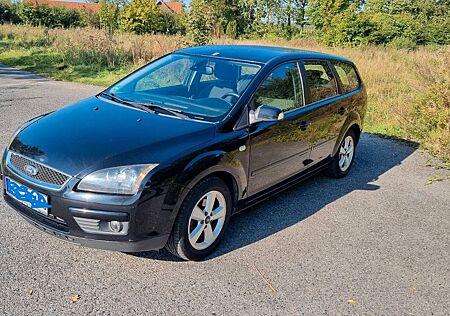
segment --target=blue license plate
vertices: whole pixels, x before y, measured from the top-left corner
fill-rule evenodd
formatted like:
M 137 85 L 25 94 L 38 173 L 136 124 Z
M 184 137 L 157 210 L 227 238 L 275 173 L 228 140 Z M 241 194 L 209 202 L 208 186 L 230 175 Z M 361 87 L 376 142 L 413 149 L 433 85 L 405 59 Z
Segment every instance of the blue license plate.
M 6 190 L 7 194 L 23 204 L 31 208 L 36 211 L 41 213 L 48 216 L 48 209 L 52 207 L 48 203 L 48 196 L 37 191 L 29 188 L 5 176 Z

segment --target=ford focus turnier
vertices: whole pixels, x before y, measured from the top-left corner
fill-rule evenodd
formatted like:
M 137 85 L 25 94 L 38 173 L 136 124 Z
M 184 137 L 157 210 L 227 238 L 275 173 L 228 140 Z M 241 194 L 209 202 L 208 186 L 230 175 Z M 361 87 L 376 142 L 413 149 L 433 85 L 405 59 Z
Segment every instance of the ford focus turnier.
M 42 230 L 62 239 L 91 247 L 128 252 L 136 252 L 164 248 L 186 260 L 201 260 L 213 251 L 220 241 L 232 215 L 322 170 L 335 179 L 349 174 L 362 129 L 366 108 L 366 92 L 355 65 L 347 58 L 287 48 L 251 46 L 223 46 L 188 47 L 164 56 L 146 65 L 95 96 L 28 121 L 20 127 L 5 150 L 1 163 L 3 195 L 7 203 L 31 223 Z

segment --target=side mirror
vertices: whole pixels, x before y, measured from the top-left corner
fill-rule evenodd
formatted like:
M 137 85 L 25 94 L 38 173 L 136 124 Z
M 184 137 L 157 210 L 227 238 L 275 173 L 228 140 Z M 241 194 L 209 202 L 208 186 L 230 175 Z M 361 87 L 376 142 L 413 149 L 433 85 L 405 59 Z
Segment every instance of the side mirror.
M 267 105 L 261 105 L 254 111 L 250 111 L 250 124 L 253 124 L 259 122 L 272 122 L 279 121 L 284 119 L 284 114 L 282 110 L 276 107 L 271 106 Z

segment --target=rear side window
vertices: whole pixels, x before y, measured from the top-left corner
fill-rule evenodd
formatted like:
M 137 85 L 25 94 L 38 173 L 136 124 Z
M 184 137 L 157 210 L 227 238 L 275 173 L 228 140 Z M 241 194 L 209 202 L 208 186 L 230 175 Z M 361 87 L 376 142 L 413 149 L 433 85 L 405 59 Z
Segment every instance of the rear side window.
M 312 103 L 337 95 L 337 90 L 336 81 L 330 68 L 326 61 L 305 61 L 304 64 L 307 80 L 307 84 L 309 88 L 311 96 L 311 103 Z
M 348 63 L 336 61 L 335 61 L 333 62 L 332 62 L 339 77 L 341 81 L 343 93 L 348 93 L 353 91 L 359 88 L 360 84 L 359 78 L 358 77 L 356 71 L 352 65 Z

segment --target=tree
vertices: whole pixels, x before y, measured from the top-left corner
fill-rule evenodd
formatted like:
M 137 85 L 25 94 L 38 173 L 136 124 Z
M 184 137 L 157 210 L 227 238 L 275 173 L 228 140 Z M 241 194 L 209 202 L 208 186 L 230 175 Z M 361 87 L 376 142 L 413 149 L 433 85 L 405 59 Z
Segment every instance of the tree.
M 307 22 L 306 19 L 306 11 L 308 4 L 308 0 L 294 0 L 295 6 L 294 10 L 294 14 L 296 22 L 296 24 L 300 26 L 302 31 Z
M 165 27 L 166 25 L 164 18 L 168 18 L 162 15 L 154 0 L 134 0 L 129 4 L 125 5 L 122 11 L 120 22 L 123 30 L 139 34 L 150 33 L 165 33 L 166 31 Z
M 198 45 L 202 45 L 207 44 L 210 40 L 214 27 L 217 23 L 218 17 L 217 19 L 216 4 L 214 3 L 210 3 L 206 0 L 191 0 L 191 9 L 189 14 L 188 23 L 188 31 L 194 43 Z
M 118 29 L 119 25 L 119 20 L 120 12 L 119 5 L 110 1 L 103 0 L 100 2 L 100 6 L 99 19 L 100 27 L 108 31 L 108 33 L 112 33 Z
M 341 15 L 353 5 L 352 9 L 355 7 L 359 7 L 361 1 L 357 0 L 310 0 L 309 5 L 307 12 L 311 22 L 317 30 L 326 32 L 328 28 L 332 27 L 333 20 L 337 16 Z
M 438 0 L 434 1 L 426 0 L 368 0 L 365 7 L 365 11 L 370 15 L 372 20 L 376 26 L 374 33 L 375 43 L 380 44 L 393 42 L 398 44 L 410 46 L 421 44 L 427 44 L 431 43 L 438 44 L 446 44 L 450 43 L 450 4 L 450 0 Z

